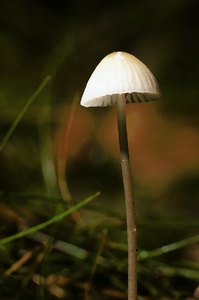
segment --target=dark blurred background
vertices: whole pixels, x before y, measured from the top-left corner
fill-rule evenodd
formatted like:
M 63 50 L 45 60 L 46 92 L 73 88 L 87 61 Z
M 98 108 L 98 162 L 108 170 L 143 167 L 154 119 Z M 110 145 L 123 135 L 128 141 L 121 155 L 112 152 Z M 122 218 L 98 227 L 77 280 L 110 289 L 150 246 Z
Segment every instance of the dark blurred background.
M 6 195 L 15 192 L 26 194 L 60 196 L 60 184 L 58 177 L 67 181 L 69 190 L 65 195 L 77 201 L 99 190 L 102 192 L 100 200 L 95 199 L 96 205 L 113 206 L 115 210 L 124 212 L 123 193 L 120 169 L 115 112 L 115 107 L 87 109 L 79 106 L 79 102 L 88 79 L 96 66 L 104 56 L 114 51 L 125 51 L 134 55 L 147 65 L 158 81 L 163 94 L 162 99 L 148 104 L 133 104 L 127 106 L 128 129 L 135 190 L 138 222 L 144 220 L 180 221 L 190 224 L 196 224 L 198 219 L 199 197 L 199 61 L 198 15 L 199 5 L 198 0 L 176 0 L 160 1 L 156 0 L 112 1 L 96 0 L 72 1 L 0 0 L 0 137 L 3 137 L 22 108 L 44 78 L 49 74 L 52 78 L 14 132 L 0 155 L 0 187 L 2 203 L 8 205 Z M 154 247 L 162 243 L 163 236 L 157 234 L 151 242 Z M 145 240 L 140 238 L 140 244 L 146 247 Z M 178 237 L 174 236 L 168 241 L 175 241 Z
M 143 249 L 152 249 L 198 234 L 199 180 L 199 37 L 199 2 L 195 0 L 143 0 L 121 1 L 87 0 L 83 1 L 17 0 L 0 0 L 0 139 L 2 139 L 27 101 L 47 75 L 53 76 L 51 80 L 46 86 L 17 127 L 0 154 L 0 199 L 1 235 L 5 236 L 16 232 L 18 224 L 25 223 L 28 227 L 41 222 L 55 213 L 55 200 L 59 199 L 79 201 L 99 190 L 102 195 L 93 202 L 95 209 L 91 209 L 83 214 L 83 222 L 106 222 L 108 212 L 115 213 L 120 217 L 125 215 L 123 190 L 120 167 L 117 133 L 116 111 L 114 107 L 102 108 L 85 108 L 80 106 L 80 100 L 87 81 L 94 69 L 103 57 L 114 51 L 125 51 L 134 55 L 147 65 L 158 81 L 163 94 L 163 98 L 152 103 L 127 105 L 128 132 L 137 212 L 138 232 L 138 248 Z M 197 244 L 183 252 L 183 258 L 198 263 L 199 257 Z M 115 231 L 110 233 L 111 238 L 125 242 L 123 228 L 122 233 Z M 149 265 L 145 267 L 149 279 L 152 273 Z M 84 237 L 79 237 L 70 243 L 81 243 Z M 174 261 L 180 257 L 178 253 L 168 258 Z M 65 239 L 65 234 L 58 233 L 56 238 Z M 106 214 L 99 213 L 99 207 L 106 209 Z M 169 291 L 165 280 L 160 287 L 165 286 L 165 291 Z M 152 276 L 159 276 L 156 268 Z M 93 268 L 88 265 L 88 273 Z M 109 227 L 113 222 L 108 220 Z M 190 291 L 197 285 L 193 284 Z M 49 199 L 54 199 L 53 205 Z M 140 269 L 141 276 L 144 269 Z M 83 269 L 87 266 L 82 264 Z

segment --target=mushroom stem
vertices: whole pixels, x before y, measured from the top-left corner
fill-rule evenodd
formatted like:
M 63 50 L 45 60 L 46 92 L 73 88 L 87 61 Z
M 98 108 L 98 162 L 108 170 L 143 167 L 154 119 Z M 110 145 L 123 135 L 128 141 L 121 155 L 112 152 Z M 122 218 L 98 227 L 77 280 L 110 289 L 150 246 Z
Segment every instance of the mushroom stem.
M 137 300 L 137 260 L 136 239 L 136 232 L 135 211 L 135 207 L 133 193 L 133 186 L 130 165 L 130 158 L 129 154 L 127 133 L 126 122 L 126 118 L 125 105 L 126 107 L 125 98 L 125 94 L 121 94 L 123 95 L 119 95 L 119 98 L 117 102 L 117 109 L 118 127 L 120 150 L 120 154 L 122 174 L 123 180 L 124 190 L 126 209 L 127 229 L 128 251 L 128 300 Z

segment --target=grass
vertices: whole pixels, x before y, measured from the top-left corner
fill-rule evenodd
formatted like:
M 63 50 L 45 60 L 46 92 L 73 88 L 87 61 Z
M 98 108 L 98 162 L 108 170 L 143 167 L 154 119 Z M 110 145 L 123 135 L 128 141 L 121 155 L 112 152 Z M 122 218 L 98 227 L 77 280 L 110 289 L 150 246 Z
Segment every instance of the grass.
M 23 224 L 19 225 L 20 231 L 13 235 L 1 238 L 1 280 L 0 291 L 1 299 L 28 299 L 126 299 L 127 279 L 127 243 L 120 243 L 113 233 L 120 231 L 120 239 L 123 234 L 125 239 L 125 222 L 119 214 L 117 218 L 112 216 L 108 221 L 100 223 L 92 222 L 88 224 L 71 224 L 68 218 L 71 211 L 89 203 L 96 195 L 88 198 L 69 209 L 48 219 L 45 212 L 41 212 L 39 219 L 47 220 L 28 229 Z M 175 254 L 182 247 L 194 244 L 198 241 L 198 235 L 152 250 L 139 249 L 138 256 L 138 291 L 141 299 L 187 299 L 197 286 L 199 278 L 198 269 L 198 263 L 179 258 L 174 260 Z M 50 202 L 53 208 L 55 203 L 49 198 L 44 198 L 37 200 Z M 99 211 L 94 205 L 88 210 Z M 16 201 L 14 196 L 11 201 Z M 138 232 L 141 225 L 138 224 Z M 105 218 L 105 214 L 100 217 Z M 174 229 L 172 234 L 176 234 Z

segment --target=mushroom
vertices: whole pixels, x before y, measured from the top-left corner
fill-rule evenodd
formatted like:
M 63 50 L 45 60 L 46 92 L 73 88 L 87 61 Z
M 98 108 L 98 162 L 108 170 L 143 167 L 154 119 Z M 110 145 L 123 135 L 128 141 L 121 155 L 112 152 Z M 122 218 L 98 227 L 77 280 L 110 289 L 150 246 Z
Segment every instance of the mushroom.
M 109 106 L 117 104 L 118 136 L 119 134 L 120 154 L 123 182 L 126 208 L 127 228 L 128 252 L 128 300 L 137 300 L 137 265 L 136 232 L 135 209 L 133 190 L 133 184 L 130 165 L 130 160 L 127 135 L 125 107 L 127 103 L 138 102 L 147 102 L 159 98 L 161 94 L 157 81 L 150 71 L 142 62 L 132 55 L 125 52 L 113 52 L 105 57 L 98 65 L 92 74 L 87 84 L 81 99 L 81 105 L 86 107 Z

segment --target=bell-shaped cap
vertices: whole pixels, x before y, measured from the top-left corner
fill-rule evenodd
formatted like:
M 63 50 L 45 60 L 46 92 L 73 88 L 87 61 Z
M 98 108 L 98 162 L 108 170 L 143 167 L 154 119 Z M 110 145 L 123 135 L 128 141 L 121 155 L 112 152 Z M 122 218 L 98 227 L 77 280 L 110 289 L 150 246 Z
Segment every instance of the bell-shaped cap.
M 132 55 L 124 52 L 113 52 L 105 57 L 98 65 L 92 74 L 87 84 L 81 99 L 81 105 L 86 107 L 103 106 L 108 106 L 116 104 L 119 95 L 123 94 L 125 95 L 126 103 L 137 102 L 144 102 L 157 99 L 161 96 L 160 88 L 155 78 L 151 72 L 142 62 Z

